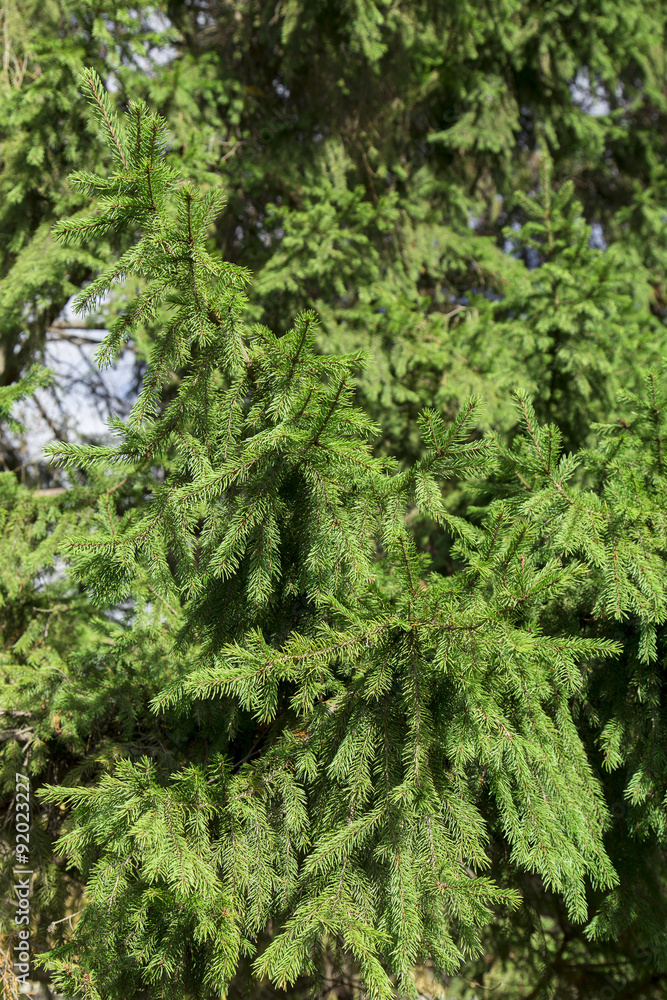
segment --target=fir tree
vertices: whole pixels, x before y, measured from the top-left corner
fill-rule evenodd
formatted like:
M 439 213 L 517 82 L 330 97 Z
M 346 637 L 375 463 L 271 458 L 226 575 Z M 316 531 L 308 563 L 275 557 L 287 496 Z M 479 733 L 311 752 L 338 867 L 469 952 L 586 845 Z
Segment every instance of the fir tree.
M 664 370 L 646 375 L 643 393 L 622 395 L 618 403 L 626 415 L 610 425 L 599 425 L 596 448 L 564 457 L 557 428 L 540 428 L 529 401 L 519 400 L 525 427 L 510 449 L 499 441 L 498 499 L 479 510 L 515 525 L 525 546 L 524 565 L 536 564 L 544 572 L 555 563 L 578 571 L 555 603 L 538 601 L 529 612 L 550 632 L 602 637 L 619 644 L 618 658 L 590 661 L 573 707 L 576 724 L 602 785 L 613 821 L 604 840 L 620 880 L 612 892 L 590 894 L 591 920 L 580 928 L 569 919 L 557 897 L 543 883 L 520 876 L 515 884 L 524 899 L 517 915 L 489 927 L 487 941 L 493 969 L 481 963 L 470 965 L 467 975 L 491 986 L 502 971 L 507 996 L 524 997 L 524 982 L 533 984 L 532 996 L 601 995 L 660 997 L 667 977 L 665 884 L 667 777 L 664 656 L 665 588 L 665 467 L 663 457 L 666 399 Z M 500 841 L 493 852 L 495 876 L 514 878 Z M 523 599 L 530 608 L 529 588 L 523 588 Z
M 464 3 L 450 9 L 416 4 L 358 4 L 341 16 L 340 3 L 284 4 L 165 4 L 178 31 L 154 31 L 143 5 L 81 1 L 8 3 L 0 11 L 5 58 L 0 83 L 0 231 L 0 322 L 7 383 L 30 365 L 67 298 L 111 259 L 113 234 L 80 247 L 47 240 L 53 218 L 67 218 L 87 200 L 66 181 L 73 164 L 105 176 L 112 154 L 83 126 L 75 75 L 82 63 L 115 80 L 117 107 L 140 94 L 172 121 L 170 161 L 204 190 L 223 173 L 229 199 L 206 246 L 254 268 L 247 315 L 280 329 L 301 306 L 315 303 L 322 320 L 316 350 L 354 354 L 370 346 L 376 357 L 355 382 L 357 400 L 382 428 L 373 450 L 398 455 L 406 471 L 423 453 L 416 419 L 423 406 L 435 405 L 453 419 L 466 392 L 483 393 L 489 405 L 474 418 L 480 428 L 520 429 L 509 403 L 509 388 L 518 383 L 531 390 L 539 417 L 561 422 L 568 442 L 592 441 L 587 419 L 632 418 L 614 399 L 616 386 L 638 388 L 645 355 L 662 354 L 664 307 L 664 89 L 661 3 L 496 5 L 491 13 Z M 147 704 L 191 658 L 169 645 L 181 613 L 180 603 L 159 597 L 140 568 L 131 586 L 136 607 L 95 610 L 79 585 L 49 579 L 67 533 L 85 530 L 99 496 L 115 518 L 145 500 L 177 456 L 124 471 L 90 469 L 56 480 L 50 467 L 25 468 L 19 450 L 4 436 L 3 459 L 36 494 L 3 479 L 2 588 L 3 710 L 31 714 L 5 717 L 4 774 L 12 778 L 16 731 L 36 789 L 46 780 L 92 782 L 121 755 L 135 759 L 144 750 L 169 772 L 187 760 L 204 761 L 218 741 L 215 699 L 196 703 L 198 715 L 149 714 Z M 488 843 L 496 879 L 516 878 L 524 903 L 503 925 L 496 918 L 484 931 L 488 958 L 468 976 L 476 981 L 508 954 L 502 988 L 518 997 L 547 983 L 586 999 L 607 984 L 595 963 L 633 970 L 623 991 L 661 989 L 656 955 L 635 954 L 650 937 L 631 921 L 608 942 L 590 942 L 540 880 L 516 876 L 501 832 Z M 538 190 L 538 164 L 546 148 L 554 160 L 552 192 L 571 176 L 587 222 L 599 222 L 616 262 L 603 283 L 604 253 L 560 255 L 571 289 L 591 288 L 597 307 L 587 315 L 541 308 L 538 271 L 501 252 L 503 226 L 526 220 L 523 206 L 507 204 L 511 192 Z M 633 836 L 634 815 L 623 797 L 627 771 L 619 760 L 610 775 L 597 766 L 625 854 L 610 853 L 623 880 L 615 912 L 650 911 L 654 929 L 665 925 L 661 910 L 640 900 L 664 883 L 661 848 Z M 81 891 L 80 873 L 52 863 L 52 843 L 67 815 L 54 801 L 40 811 L 39 948 L 69 930 L 61 900 Z M 645 722 L 643 673 L 636 693 L 610 659 L 595 722 L 576 721 L 592 762 L 598 761 L 597 733 L 635 704 L 637 727 Z M 537 324 L 561 330 L 577 380 L 580 423 L 546 393 L 550 352 L 534 350 Z M 411 507 L 407 527 L 437 569 L 450 573 L 462 565 L 453 555 L 453 538 Z M 165 305 L 131 335 L 140 372 L 168 318 Z M 112 320 L 147 279 L 132 276 L 98 315 L 97 326 Z M 447 509 L 469 518 L 458 478 L 445 484 Z M 581 79 L 609 103 L 609 114 L 586 114 Z M 147 74 L 132 61 L 154 44 L 168 60 Z M 177 367 L 162 391 L 162 407 L 174 397 L 183 371 Z M 624 468 L 634 468 L 629 433 L 620 425 Z M 136 238 L 129 217 L 117 243 L 123 252 Z M 152 625 L 140 633 L 129 629 L 133 610 Z M 601 349 L 585 352 L 575 331 L 590 335 Z M 595 599 L 580 606 L 580 628 L 586 628 Z M 620 747 L 635 739 L 636 729 L 618 729 Z M 40 486 L 68 485 L 66 493 L 43 495 Z M 593 482 L 580 461 L 574 483 Z M 562 622 L 557 598 L 548 613 Z M 636 637 L 636 621 L 618 641 Z M 257 739 L 251 726 L 243 755 Z M 659 782 L 646 801 L 660 801 Z
M 548 151 L 554 162 L 553 189 L 571 177 L 587 223 L 597 222 L 609 244 L 616 243 L 635 280 L 634 298 L 649 299 L 652 312 L 664 322 L 665 104 L 661 2 L 616 0 L 579 7 L 568 2 L 499 2 L 489 9 L 464 1 L 450 9 L 407 0 L 389 8 L 376 0 L 342 7 L 339 2 L 273 4 L 258 0 L 219 4 L 109 2 L 82 0 L 16 5 L 7 3 L 9 66 L 29 55 L 23 78 L 8 70 L 0 105 L 2 257 L 0 267 L 0 321 L 9 383 L 36 358 L 68 298 L 108 259 L 110 248 L 90 242 L 86 250 L 44 242 L 53 219 L 69 217 L 80 201 L 65 179 L 72 165 L 105 171 L 104 148 L 79 131 L 75 74 L 82 64 L 94 66 L 103 80 L 114 77 L 118 108 L 140 96 L 172 122 L 172 156 L 199 186 L 224 182 L 230 203 L 217 220 L 211 245 L 253 270 L 252 316 L 279 330 L 302 308 L 315 306 L 322 320 L 317 349 L 345 353 L 372 348 L 377 362 L 358 381 L 358 400 L 383 430 L 376 447 L 412 462 L 418 452 L 417 413 L 437 396 L 453 410 L 471 386 L 489 401 L 485 425 L 501 426 L 508 415 L 502 372 L 486 372 L 484 355 L 452 344 L 452 326 L 470 322 L 489 305 L 482 293 L 504 296 L 513 274 L 502 248 L 502 229 L 521 215 L 508 204 L 515 191 L 536 190 L 539 156 Z M 141 372 L 154 330 L 150 324 L 133 345 Z M 164 60 L 147 71 L 134 60 L 153 51 Z M 151 14 L 167 13 L 173 26 L 157 31 Z M 125 307 L 115 300 L 103 307 L 101 323 Z M 466 341 L 465 328 L 453 339 Z
M 142 474 L 135 466 L 131 482 L 109 469 L 82 477 L 73 476 L 66 487 L 37 489 L 19 481 L 14 471 L 0 472 L 0 773 L 4 797 L 11 805 L 15 794 L 15 773 L 28 774 L 33 793 L 46 783 L 88 785 L 114 766 L 119 757 L 134 759 L 148 752 L 169 768 L 203 757 L 216 737 L 203 718 L 181 724 L 174 740 L 169 735 L 174 727 L 172 712 L 157 718 L 149 711 L 148 701 L 184 667 L 170 646 L 169 625 L 178 615 L 174 608 L 157 599 L 147 577 L 135 577 L 132 607 L 98 608 L 64 571 L 65 543 L 73 531 L 87 531 L 103 511 L 107 520 L 143 497 L 153 480 L 150 467 Z M 41 804 L 33 797 L 30 854 L 34 877 L 32 941 L 37 952 L 62 939 L 68 928 L 67 917 L 80 911 L 83 888 L 79 874 L 68 872 L 53 847 L 65 817 L 59 807 Z M 14 435 L 24 429 L 10 414 L 15 403 L 49 382 L 53 374 L 36 366 L 20 382 L 0 389 L 0 419 Z M 0 926 L 5 948 L 15 927 L 12 895 L 14 856 L 8 839 L 4 839 L 1 870 L 4 889 L 0 906 Z M 3 427 L 3 452 L 7 433 Z
M 49 956 L 56 983 L 75 996 L 211 996 L 223 993 L 270 920 L 276 933 L 252 968 L 280 986 L 322 971 L 325 935 L 355 959 L 369 996 L 415 996 L 413 966 L 430 954 L 440 972 L 455 972 L 463 956 L 475 952 L 492 906 L 517 897 L 485 876 L 490 828 L 507 843 L 512 870 L 539 873 L 577 923 L 588 919 L 587 884 L 600 893 L 619 883 L 602 841 L 610 817 L 572 713 L 590 662 L 601 663 L 623 649 L 617 636 L 585 635 L 553 614 L 566 594 L 591 588 L 586 558 L 598 566 L 606 588 L 598 601 L 613 617 L 638 588 L 616 598 L 597 538 L 583 530 L 583 513 L 597 525 L 604 514 L 596 494 L 569 495 L 574 460 L 559 457 L 556 428 L 539 428 L 527 401 L 521 401 L 527 444 L 503 455 L 529 496 L 493 503 L 479 525 L 447 513 L 441 483 L 481 473 L 492 459 L 487 446 L 469 436 L 477 402 L 467 401 L 449 427 L 433 409 L 422 415 L 423 453 L 409 470 L 372 456 L 368 442 L 375 429 L 352 404 L 353 376 L 363 359 L 313 353 L 314 314 L 300 314 L 291 331 L 279 339 L 265 327 L 242 321 L 248 273 L 207 253 L 205 238 L 221 202 L 217 192 L 201 196 L 164 163 L 165 122 L 137 103 L 121 125 L 93 70 L 85 80 L 117 167 L 109 179 L 79 171 L 72 179 L 102 197 L 103 214 L 56 225 L 58 239 L 77 242 L 138 220 L 142 238 L 79 295 L 78 310 L 89 308 L 124 274 L 146 274 L 146 289 L 116 322 L 98 355 L 107 363 L 136 325 L 163 300 L 174 310 L 155 344 L 142 392 L 128 421 L 115 420 L 116 446 L 52 445 L 48 453 L 72 468 L 130 470 L 169 460 L 166 476 L 141 503 L 115 516 L 100 502 L 98 528 L 71 541 L 73 574 L 103 604 L 131 595 L 138 575 L 147 574 L 154 592 L 183 615 L 172 642 L 190 666 L 152 701 L 156 713 L 171 706 L 188 717 L 202 704 L 211 708 L 224 743 L 199 763 L 172 769 L 148 758 L 125 760 L 92 788 L 50 788 L 41 798 L 72 806 L 72 825 L 59 844 L 86 877 L 88 901 L 73 938 Z M 447 578 L 430 572 L 405 521 L 415 505 L 458 539 L 465 570 Z M 175 398 L 161 408 L 160 388 L 175 363 L 187 369 Z M 547 530 L 563 543 L 547 558 L 537 541 Z M 167 211 L 171 192 L 179 204 L 175 220 Z
M 523 283 L 517 283 L 493 309 L 500 341 L 513 344 L 514 367 L 524 371 L 536 401 L 537 419 L 558 423 L 567 451 L 585 443 L 589 427 L 595 420 L 616 418 L 616 401 L 621 389 L 640 388 L 642 373 L 657 363 L 664 348 L 664 330 L 641 302 L 632 269 L 617 246 L 604 251 L 591 246 L 591 229 L 582 218 L 581 205 L 572 200 L 574 186 L 571 182 L 554 192 L 550 182 L 551 166 L 547 157 L 542 159 L 540 199 L 531 199 L 520 193 L 515 197 L 528 219 L 516 233 L 507 228 L 504 235 L 519 249 L 535 257 Z

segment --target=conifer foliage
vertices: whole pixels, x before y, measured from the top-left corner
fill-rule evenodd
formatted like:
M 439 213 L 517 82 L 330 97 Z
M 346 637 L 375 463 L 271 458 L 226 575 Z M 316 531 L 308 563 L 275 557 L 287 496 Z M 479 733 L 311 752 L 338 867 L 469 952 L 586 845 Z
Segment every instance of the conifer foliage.
M 170 637 L 181 670 L 151 703 L 185 721 L 212 712 L 216 737 L 203 759 L 171 768 L 156 757 L 124 758 L 92 787 L 49 787 L 41 798 L 72 810 L 59 846 L 86 879 L 87 901 L 74 935 L 44 959 L 66 996 L 116 1000 L 224 996 L 243 959 L 251 958 L 254 975 L 282 987 L 304 976 L 322 978 L 326 940 L 353 959 L 369 998 L 416 997 L 413 966 L 429 956 L 444 975 L 476 952 L 493 907 L 518 903 L 517 890 L 488 876 L 490 839 L 506 844 L 510 870 L 535 873 L 563 899 L 572 922 L 588 921 L 590 896 L 608 901 L 593 930 L 611 934 L 623 907 L 614 903 L 623 888 L 603 840 L 611 822 L 602 784 L 575 720 L 592 675 L 604 685 L 608 664 L 629 655 L 627 685 L 656 657 L 656 628 L 664 619 L 663 520 L 646 498 L 639 529 L 629 529 L 639 478 L 619 465 L 618 448 L 589 461 L 600 488 L 575 486 L 578 460 L 562 454 L 558 429 L 540 425 L 526 396 L 516 400 L 524 430 L 510 448 L 471 436 L 478 400 L 468 399 L 448 425 L 435 410 L 423 411 L 421 453 L 409 469 L 371 454 L 374 426 L 352 403 L 356 374 L 367 358 L 314 353 L 315 314 L 303 312 L 284 336 L 243 321 L 248 272 L 209 253 L 205 238 L 223 203 L 217 191 L 202 195 L 165 164 L 166 122 L 135 102 L 120 122 L 94 70 L 82 78 L 116 165 L 110 178 L 79 171 L 71 179 L 98 198 L 100 214 L 58 223 L 53 232 L 64 243 L 82 243 L 138 223 L 141 237 L 78 296 L 77 311 L 92 309 L 110 287 L 125 276 L 144 276 L 143 290 L 114 324 L 97 357 L 108 364 L 128 337 L 167 303 L 171 317 L 156 338 L 141 394 L 128 420 L 113 419 L 116 445 L 51 444 L 49 454 L 73 470 L 116 469 L 130 478 L 154 467 L 153 484 L 130 509 L 114 510 L 101 498 L 95 524 L 70 539 L 71 574 L 103 606 L 132 596 L 141 578 L 174 614 Z M 652 738 L 629 710 L 603 729 L 609 766 L 633 766 L 632 800 L 643 804 L 664 778 L 619 753 L 619 727 L 639 727 L 638 743 Z M 434 521 L 443 541 L 455 539 L 460 571 L 448 577 L 433 573 L 410 532 L 413 510 Z M 476 479 L 493 467 L 496 498 L 458 518 L 448 511 L 441 486 L 449 479 Z M 163 405 L 162 387 L 175 367 L 185 372 L 175 397 Z M 642 817 L 650 836 L 665 837 L 658 813 L 646 804 Z M 591 610 L 601 627 L 584 627 L 564 609 Z M 262 952 L 257 944 L 268 927 L 273 937 Z
M 555 190 L 551 181 L 552 167 L 548 156 L 541 157 L 540 194 L 532 198 L 519 191 L 513 199 L 527 221 L 514 232 L 509 226 L 504 231 L 515 251 L 527 256 L 532 265 L 519 280 L 510 284 L 505 295 L 492 305 L 494 335 L 502 346 L 500 354 L 515 380 L 517 367 L 534 395 L 538 419 L 557 422 L 568 450 L 584 444 L 592 421 L 614 417 L 620 388 L 640 388 L 642 371 L 658 362 L 663 341 L 662 329 L 642 305 L 632 261 L 615 246 L 604 251 L 591 245 L 591 227 L 584 221 L 581 204 L 573 198 L 574 184 L 570 180 Z M 488 335 L 489 323 L 481 328 Z M 502 371 L 502 361 L 494 366 Z

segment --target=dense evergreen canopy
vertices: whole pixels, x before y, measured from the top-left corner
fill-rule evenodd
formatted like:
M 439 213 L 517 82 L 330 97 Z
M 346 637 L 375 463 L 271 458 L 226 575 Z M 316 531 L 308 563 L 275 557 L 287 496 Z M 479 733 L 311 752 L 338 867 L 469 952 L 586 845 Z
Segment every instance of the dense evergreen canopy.
M 354 997 L 475 996 L 490 988 L 507 997 L 659 997 L 667 979 L 667 742 L 665 698 L 666 540 L 665 149 L 664 6 L 661 2 L 437 4 L 380 0 L 153 4 L 26 0 L 3 7 L 5 57 L 0 92 L 0 403 L 4 472 L 0 473 L 0 699 L 4 801 L 2 934 L 11 946 L 14 773 L 30 774 L 34 973 L 69 998 Z M 95 357 L 101 370 L 133 350 L 137 390 L 107 405 L 109 434 L 92 440 L 65 417 L 69 386 L 40 365 L 47 343 L 85 340 L 85 323 L 108 329 Z M 14 404 L 32 397 L 49 419 L 54 439 L 40 461 L 28 462 Z M 62 312 L 74 292 L 79 326 Z

